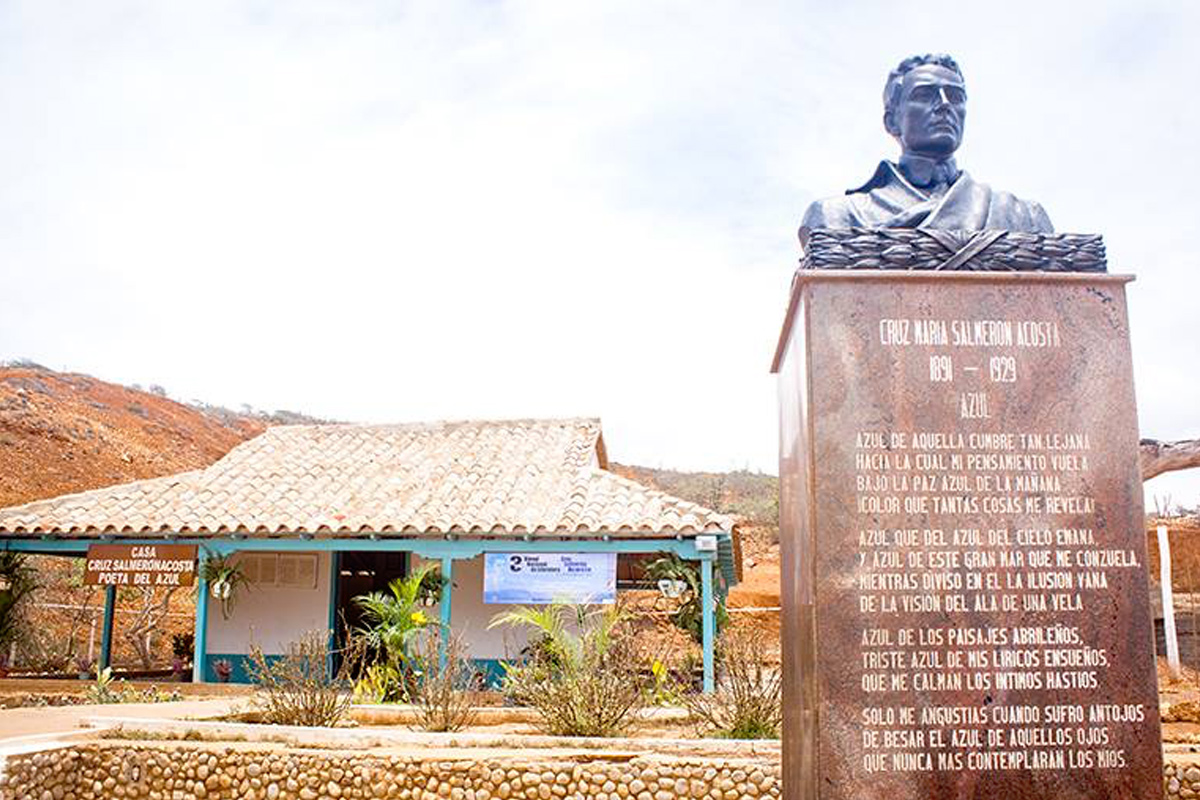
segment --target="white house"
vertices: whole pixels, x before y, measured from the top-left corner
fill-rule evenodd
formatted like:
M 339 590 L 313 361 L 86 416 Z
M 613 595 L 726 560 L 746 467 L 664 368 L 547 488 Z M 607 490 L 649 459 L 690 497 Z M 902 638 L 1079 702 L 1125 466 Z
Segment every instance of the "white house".
M 340 614 L 354 614 L 353 596 L 384 587 L 420 559 L 437 561 L 453 590 L 441 593 L 440 619 L 463 634 L 471 655 L 490 669 L 505 655 L 503 636 L 486 625 L 505 605 L 487 602 L 508 596 L 498 588 L 485 598 L 485 581 L 500 582 L 502 563 L 541 565 L 531 588 L 567 556 L 594 580 L 609 580 L 614 562 L 640 554 L 673 553 L 698 563 L 703 585 L 705 683 L 712 686 L 715 596 L 737 581 L 734 520 L 702 507 L 651 489 L 609 472 L 599 419 L 443 422 L 427 424 L 280 426 L 249 440 L 206 469 L 0 509 L 0 549 L 82 557 L 93 544 L 195 544 L 199 559 L 233 556 L 250 582 L 226 617 L 202 580 L 198 595 L 195 646 L 195 680 L 214 680 L 213 663 L 222 658 L 233 663 L 235 679 L 244 678 L 244 660 L 252 641 L 277 654 L 306 630 L 333 629 Z M 108 591 L 105 644 L 110 643 L 113 591 Z

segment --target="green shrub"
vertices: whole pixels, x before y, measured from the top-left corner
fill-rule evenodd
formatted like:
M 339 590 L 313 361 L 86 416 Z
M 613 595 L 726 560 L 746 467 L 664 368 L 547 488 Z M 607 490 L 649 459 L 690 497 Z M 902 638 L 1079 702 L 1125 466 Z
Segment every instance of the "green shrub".
M 401 681 L 399 673 L 385 663 L 377 663 L 367 666 L 362 676 L 358 678 L 354 685 L 353 698 L 353 703 L 377 704 L 387 702 L 394 702 L 399 700 Z
M 570 606 L 556 603 L 540 609 L 521 607 L 495 617 L 490 626 L 504 625 L 529 629 L 535 636 L 521 661 L 504 664 L 506 672 L 501 690 L 513 702 L 533 708 L 538 716 L 540 730 L 553 735 L 592 736 L 613 736 L 623 734 L 635 721 L 637 711 L 647 704 L 649 692 L 629 635 L 622 627 L 627 618 L 617 607 L 590 610 L 585 606 Z
M 252 704 L 266 722 L 275 724 L 332 727 L 342 719 L 354 700 L 349 688 L 362 659 L 362 639 L 350 637 L 346 647 L 338 654 L 329 649 L 329 631 L 315 630 L 306 633 L 298 640 L 289 644 L 283 657 L 269 660 L 257 644 L 251 646 L 247 670 L 252 680 L 259 685 Z M 335 655 L 340 655 L 340 666 L 335 674 L 330 672 L 329 666 Z
M 471 724 L 477 716 L 472 704 L 476 695 L 482 688 L 482 676 L 468 657 L 465 644 L 460 634 L 452 634 L 441 626 L 426 628 L 413 640 L 410 652 L 410 660 L 415 676 L 414 700 L 422 729 L 434 732 L 451 732 L 460 730 Z
M 418 632 L 435 622 L 424 610 L 424 604 L 438 600 L 443 586 L 436 564 L 423 564 L 403 578 L 397 578 L 388 584 L 389 593 L 377 592 L 354 597 L 354 601 L 362 610 L 362 621 L 355 633 L 382 661 L 387 670 L 376 670 L 372 678 L 380 686 L 368 687 L 372 691 L 381 690 L 378 702 L 386 702 L 412 699 L 415 676 L 407 654 L 408 644 Z
M 720 667 L 716 689 L 712 694 L 692 693 L 683 696 L 694 723 L 705 732 L 726 738 L 745 739 L 760 739 L 779 738 L 782 722 L 782 675 L 778 668 L 764 664 L 760 657 L 765 650 L 765 638 L 760 632 L 729 629 L 718 640 L 716 653 Z

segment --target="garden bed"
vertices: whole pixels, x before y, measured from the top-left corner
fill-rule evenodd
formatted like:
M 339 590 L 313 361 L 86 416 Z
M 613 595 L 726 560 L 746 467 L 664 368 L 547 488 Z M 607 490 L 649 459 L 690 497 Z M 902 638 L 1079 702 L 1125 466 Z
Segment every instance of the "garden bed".
M 77 679 L 69 681 L 56 678 L 23 678 L 0 678 L 0 709 L 89 704 L 89 691 L 97 684 L 94 679 L 85 680 Z M 183 698 L 199 698 L 250 695 L 252 687 L 209 684 L 195 684 L 136 680 L 121 682 L 118 686 L 136 693 L 157 693 L 176 694 Z
M 552 736 L 504 730 L 498 725 L 489 730 L 476 728 L 454 733 L 431 733 L 392 726 L 360 726 L 329 728 L 275 725 L 236 721 L 145 719 L 105 716 L 83 718 L 81 725 L 94 728 L 107 740 L 222 743 L 237 742 L 273 743 L 298 748 L 328 748 L 354 750 L 377 748 L 400 749 L 568 750 L 643 753 L 652 751 L 660 755 L 685 756 L 703 754 L 728 756 L 779 756 L 779 740 L 743 740 L 686 738 L 667 735 L 671 728 L 657 725 L 651 720 L 634 736 L 608 738 Z
M 521 735 L 537 735 L 539 718 L 536 710 L 520 707 L 481 706 L 472 709 L 472 720 L 462 731 L 468 733 L 497 733 Z M 338 728 L 407 728 L 416 731 L 422 730 L 420 709 L 412 705 L 398 704 L 358 704 L 351 706 Z M 684 739 L 697 738 L 686 710 L 678 707 L 657 707 L 643 710 L 631 728 L 632 733 Z M 229 715 L 220 721 L 245 725 L 253 725 L 277 729 L 285 727 L 264 722 L 262 713 L 254 710 L 245 710 Z

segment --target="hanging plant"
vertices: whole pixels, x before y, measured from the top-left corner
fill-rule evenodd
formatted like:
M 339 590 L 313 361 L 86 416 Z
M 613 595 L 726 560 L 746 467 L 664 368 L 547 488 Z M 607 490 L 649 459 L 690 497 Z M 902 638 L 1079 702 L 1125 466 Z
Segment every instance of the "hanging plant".
M 645 573 L 648 578 L 656 581 L 660 591 L 667 598 L 679 604 L 676 609 L 669 617 L 677 627 L 690 635 L 698 643 L 703 641 L 703 620 L 701 579 L 696 565 L 683 560 L 677 554 L 671 553 L 658 558 L 646 565 Z M 723 598 L 718 595 L 714 600 L 714 633 L 721 633 L 728 621 L 728 615 Z
M 443 593 L 451 582 L 442 574 L 440 565 L 432 564 L 427 572 L 422 569 L 423 575 L 419 582 L 417 590 L 418 601 L 422 606 L 430 607 L 438 604 L 441 600 Z
M 239 564 L 233 563 L 232 556 L 220 555 L 208 553 L 202 563 L 199 576 L 205 582 L 212 597 L 219 601 L 223 618 L 228 619 L 231 613 L 240 588 L 249 584 Z

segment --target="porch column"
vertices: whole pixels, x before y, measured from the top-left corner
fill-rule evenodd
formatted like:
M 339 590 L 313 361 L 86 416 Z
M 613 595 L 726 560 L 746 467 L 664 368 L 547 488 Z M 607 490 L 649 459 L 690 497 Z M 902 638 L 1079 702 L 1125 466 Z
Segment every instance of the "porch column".
M 194 635 L 194 650 L 193 683 L 201 683 L 205 681 L 206 640 L 209 597 L 209 587 L 206 580 L 202 578 L 204 564 L 206 560 L 205 550 L 201 548 L 198 554 L 196 617 Z
M 701 559 L 702 616 L 703 679 L 703 692 L 708 693 L 714 692 L 715 687 L 714 653 L 715 619 L 712 566 L 713 561 L 709 558 Z
M 339 640 L 337 629 L 338 617 L 338 591 L 340 576 L 341 552 L 332 550 L 329 554 L 330 560 L 330 574 L 328 626 L 329 630 L 327 644 L 326 670 L 329 677 L 333 679 L 338 662 Z
M 105 588 L 105 601 L 100 655 L 97 670 L 98 674 L 111 665 L 112 643 L 116 595 L 116 587 L 110 585 Z
M 453 557 L 446 556 L 441 559 L 441 572 L 443 585 L 440 600 L 440 611 L 441 633 L 439 637 L 439 668 L 445 671 L 447 664 L 447 647 L 451 621 L 452 603 Z

